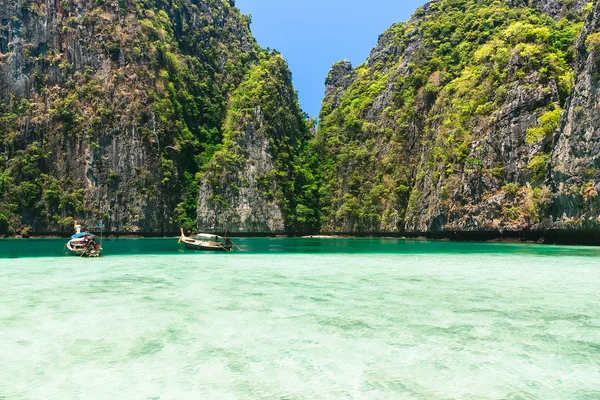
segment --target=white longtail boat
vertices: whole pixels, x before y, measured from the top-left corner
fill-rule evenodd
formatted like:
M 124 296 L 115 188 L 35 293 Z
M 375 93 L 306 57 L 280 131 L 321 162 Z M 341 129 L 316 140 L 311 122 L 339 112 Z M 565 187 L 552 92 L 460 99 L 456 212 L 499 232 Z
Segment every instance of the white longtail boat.
M 192 237 L 187 237 L 184 233 L 183 227 L 181 230 L 181 235 L 179 239 L 179 244 L 183 243 L 187 249 L 210 251 L 222 251 L 231 252 L 235 244 L 227 237 L 224 237 L 212 234 L 201 233 L 197 234 Z

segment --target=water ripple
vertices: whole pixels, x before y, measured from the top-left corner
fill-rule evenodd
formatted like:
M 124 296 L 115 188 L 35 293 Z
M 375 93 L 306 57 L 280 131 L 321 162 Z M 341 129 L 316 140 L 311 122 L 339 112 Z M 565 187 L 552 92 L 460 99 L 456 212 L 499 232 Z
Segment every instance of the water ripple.
M 571 251 L 552 258 L 508 248 L 505 254 L 494 251 L 419 254 L 287 254 L 275 255 L 239 254 L 232 257 L 201 254 L 166 256 L 107 257 L 90 263 L 61 258 L 3 260 L 0 270 L 0 377 L 0 398 L 21 399 L 108 398 L 333 399 L 600 399 L 600 310 L 599 306 L 600 266 L 597 258 Z

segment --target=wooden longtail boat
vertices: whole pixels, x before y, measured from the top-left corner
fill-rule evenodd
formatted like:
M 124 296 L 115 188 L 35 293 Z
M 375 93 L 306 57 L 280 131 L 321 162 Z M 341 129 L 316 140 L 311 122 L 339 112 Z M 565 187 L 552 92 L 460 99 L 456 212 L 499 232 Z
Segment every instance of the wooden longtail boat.
M 81 226 L 76 224 L 76 232 L 66 244 L 66 248 L 72 255 L 76 255 L 82 257 L 99 257 L 102 250 L 102 248 L 98 242 L 97 244 L 97 236 L 94 235 L 88 232 L 81 232 Z
M 181 236 L 179 239 L 179 244 L 183 243 L 186 248 L 190 249 L 208 251 L 222 251 L 231 252 L 233 248 L 234 244 L 228 237 L 224 237 L 212 234 L 201 233 L 197 234 L 192 237 L 187 237 L 184 233 L 183 228 L 181 228 Z

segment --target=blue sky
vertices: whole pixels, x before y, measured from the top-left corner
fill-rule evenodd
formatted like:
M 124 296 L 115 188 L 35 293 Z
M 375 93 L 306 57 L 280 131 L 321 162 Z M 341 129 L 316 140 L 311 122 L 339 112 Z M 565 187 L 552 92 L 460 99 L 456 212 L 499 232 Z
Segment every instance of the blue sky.
M 355 67 L 365 61 L 371 50 L 376 45 L 378 36 L 395 22 L 406 21 L 424 1 L 418 0 L 281 0 L 237 0 L 236 4 L 243 13 L 252 15 L 252 31 L 260 46 L 279 50 L 288 61 L 293 74 L 295 87 L 298 92 L 302 108 L 313 117 L 317 117 L 324 92 L 324 81 L 332 64 L 338 60 L 349 59 Z

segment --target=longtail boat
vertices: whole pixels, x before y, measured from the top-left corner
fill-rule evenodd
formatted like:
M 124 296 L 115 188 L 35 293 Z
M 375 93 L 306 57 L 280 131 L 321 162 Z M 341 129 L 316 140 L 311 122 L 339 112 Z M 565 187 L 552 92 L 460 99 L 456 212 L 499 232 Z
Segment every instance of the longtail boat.
M 203 233 L 199 233 L 191 237 L 185 235 L 183 228 L 181 228 L 181 235 L 179 239 L 179 244 L 183 243 L 186 248 L 190 249 L 208 251 L 220 251 L 231 252 L 235 244 L 227 237 L 224 237 L 212 234 Z
M 67 243 L 66 248 L 72 255 L 76 255 L 82 257 L 99 257 L 102 250 L 102 248 L 97 241 L 98 237 L 95 235 L 88 232 L 81 232 L 81 226 L 75 224 L 76 232 Z

